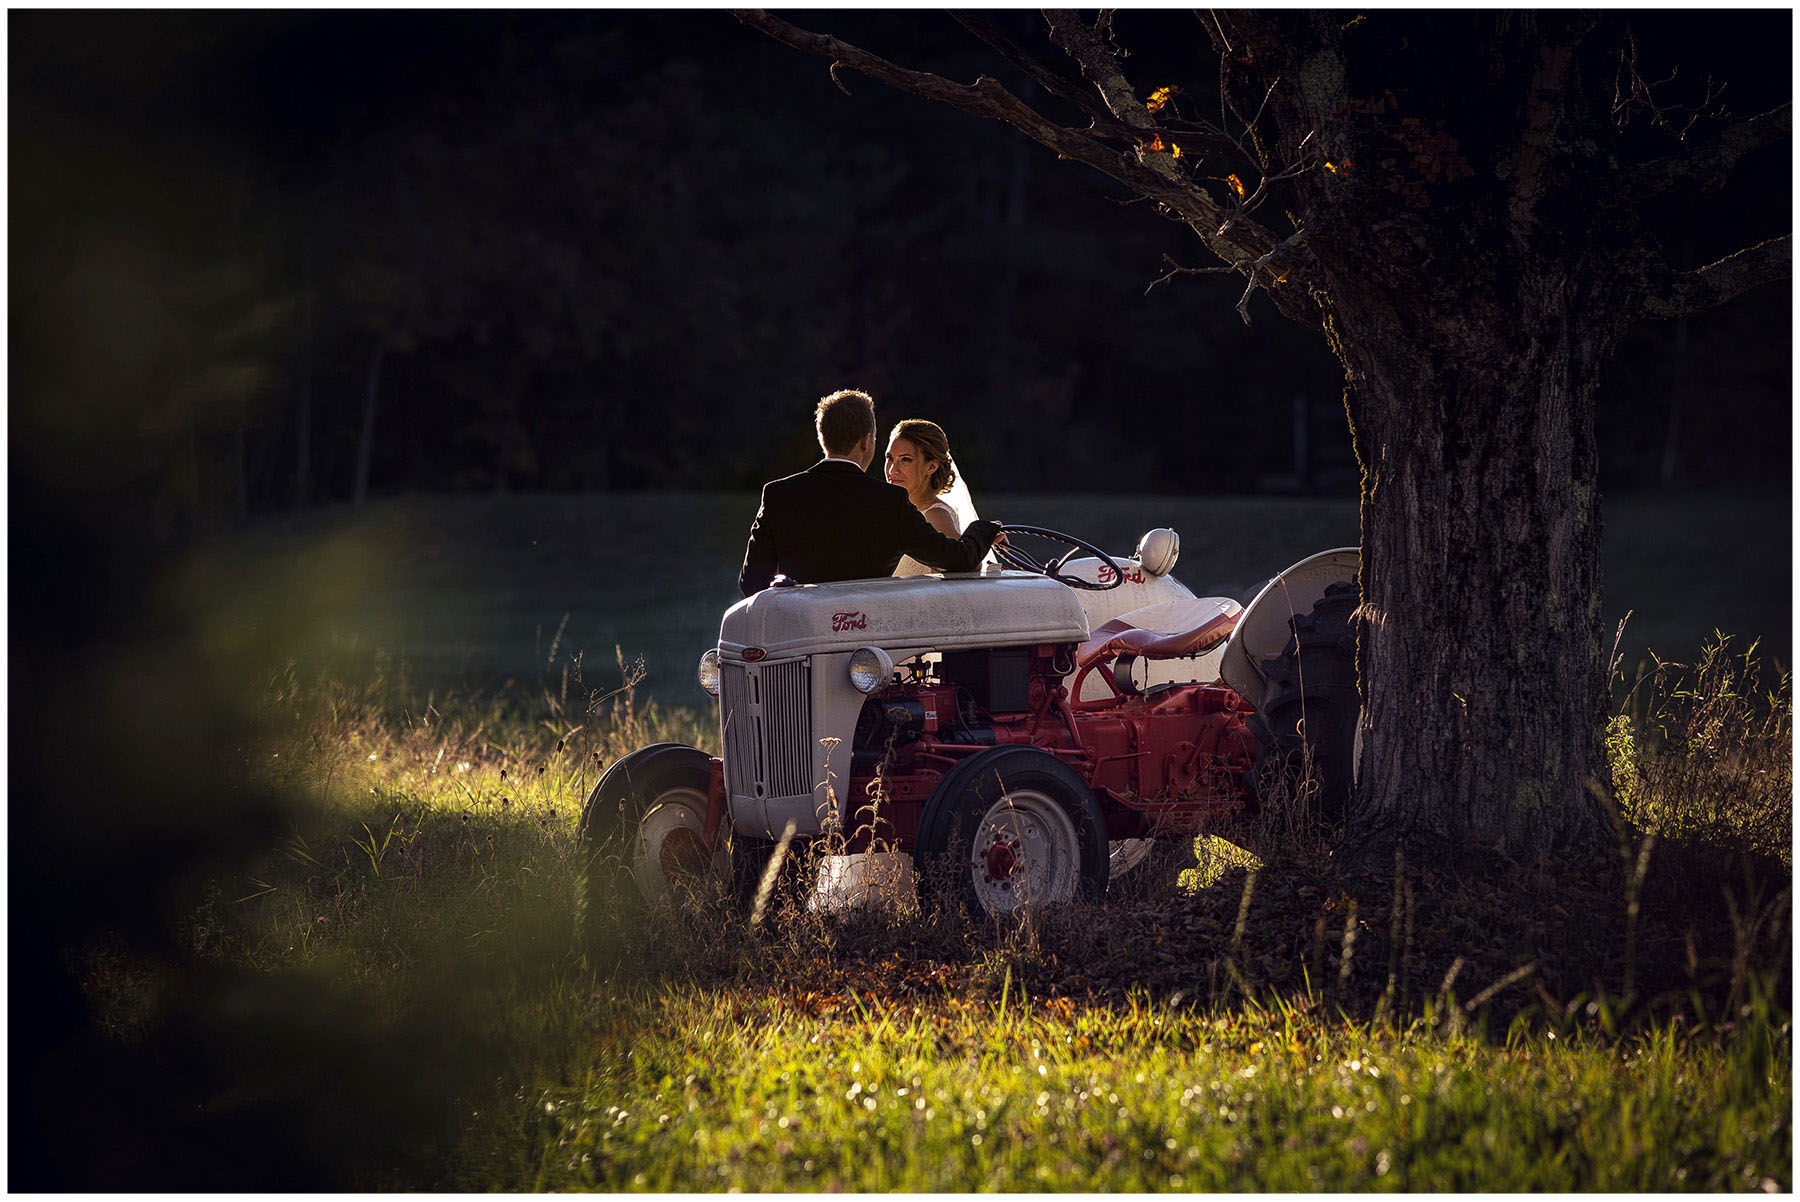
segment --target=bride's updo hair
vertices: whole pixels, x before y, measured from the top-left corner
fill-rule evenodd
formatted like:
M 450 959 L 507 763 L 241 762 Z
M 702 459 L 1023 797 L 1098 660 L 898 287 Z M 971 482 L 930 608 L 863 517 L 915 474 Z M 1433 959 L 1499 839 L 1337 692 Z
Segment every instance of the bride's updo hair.
M 898 423 L 891 432 L 890 439 L 903 438 L 911 442 L 922 456 L 933 461 L 926 486 L 935 496 L 948 492 L 957 479 L 945 432 L 935 423 L 922 419 L 905 419 Z

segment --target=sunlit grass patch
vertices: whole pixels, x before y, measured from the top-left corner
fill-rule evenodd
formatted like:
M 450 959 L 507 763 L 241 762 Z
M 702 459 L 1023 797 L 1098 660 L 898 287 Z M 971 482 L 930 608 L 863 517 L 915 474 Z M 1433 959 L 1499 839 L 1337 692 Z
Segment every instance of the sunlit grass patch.
M 1625 706 L 1606 729 L 1615 798 L 1624 817 L 1659 838 L 1687 839 L 1775 856 L 1791 868 L 1793 831 L 1792 713 L 1791 678 L 1764 669 L 1755 643 L 1735 649 L 1730 639 L 1714 635 L 1690 665 L 1659 661 L 1634 684 Z
M 1012 925 L 972 923 L 915 908 L 830 915 L 784 901 L 755 929 L 720 907 L 694 914 L 620 910 L 612 958 L 585 960 L 576 938 L 578 814 L 604 767 L 650 742 L 716 743 L 713 713 L 640 704 L 630 690 L 550 686 L 414 696 L 389 675 L 358 686 L 286 673 L 266 699 L 275 739 L 246 753 L 255 776 L 304 801 L 273 847 L 224 878 L 184 932 L 202 957 L 352 1001 L 393 1039 L 410 1038 L 436 1062 L 464 1065 L 436 1175 L 414 1187 L 526 1190 L 968 1190 L 1759 1189 L 1791 1186 L 1789 1017 L 1759 937 L 1699 954 L 1734 959 L 1732 980 L 1677 1022 L 1600 986 L 1579 997 L 1530 1000 L 1538 977 L 1510 984 L 1503 1018 L 1482 1002 L 1517 962 L 1495 953 L 1454 987 L 1421 956 L 1478 955 L 1466 933 L 1377 918 L 1310 875 L 1321 851 L 1278 823 L 1248 834 L 1257 854 L 1210 834 L 1162 895 L 1132 885 L 1107 902 Z M 154 1030 L 166 972 L 96 949 L 87 976 L 95 1009 L 120 1041 Z M 1398 966 L 1401 997 L 1369 1004 Z M 1777 935 L 1786 911 L 1761 899 Z
M 1405 1028 L 1306 1018 L 1254 1007 L 1220 1015 L 1138 1001 L 1119 1008 L 1061 999 L 972 1002 L 948 996 L 897 1006 L 851 996 L 827 1014 L 793 1013 L 776 998 L 676 987 L 619 1000 L 610 1011 L 612 1027 L 570 1080 L 531 1092 L 518 1129 L 467 1167 L 471 1184 L 533 1189 L 966 1191 L 1045 1189 L 1061 1191 L 1775 1189 L 1790 1180 L 1785 1028 L 1773 1043 L 1726 1046 L 1664 1032 L 1616 1046 L 1522 1031 L 1498 1042 L 1421 1023 Z
M 575 826 L 588 791 L 615 759 L 648 742 L 704 742 L 717 737 L 694 711 L 637 702 L 630 688 L 578 693 L 564 687 L 411 697 L 385 674 L 354 686 L 329 677 L 305 681 L 291 668 L 276 678 L 263 701 L 280 735 L 255 750 L 251 773 L 299 801 L 293 825 L 237 880 L 224 883 L 194 929 L 194 938 L 217 954 L 275 968 L 326 958 L 338 973 L 402 982 L 419 962 L 457 965 L 569 959 L 575 896 Z
M 1201 836 L 1196 843 L 1196 867 L 1182 870 L 1178 878 L 1178 886 L 1185 891 L 1193 892 L 1217 883 L 1231 867 L 1253 869 L 1261 867 L 1262 862 L 1254 853 L 1215 835 Z

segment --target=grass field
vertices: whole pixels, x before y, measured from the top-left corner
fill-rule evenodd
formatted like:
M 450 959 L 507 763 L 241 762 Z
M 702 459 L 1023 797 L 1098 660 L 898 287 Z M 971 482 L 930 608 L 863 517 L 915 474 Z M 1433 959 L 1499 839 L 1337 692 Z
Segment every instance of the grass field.
M 622 494 L 607 496 L 438 497 L 390 500 L 260 527 L 193 585 L 195 607 L 223 607 L 226 626 L 243 626 L 304 596 L 306 609 L 290 620 L 312 656 L 332 654 L 346 673 L 381 648 L 401 658 L 418 686 L 537 679 L 580 664 L 590 685 L 619 684 L 618 649 L 645 668 L 640 691 L 669 703 L 700 704 L 693 664 L 716 639 L 719 616 L 737 597 L 735 581 L 756 497 L 730 494 Z M 1791 665 L 1791 524 L 1788 497 L 1652 493 L 1608 497 L 1603 557 L 1608 631 L 1631 612 L 1622 645 L 1628 670 L 1652 647 L 1666 659 L 1689 659 L 1713 631 L 1764 641 L 1764 659 Z M 1270 575 L 1314 551 L 1358 541 L 1354 499 L 1028 495 L 982 498 L 983 512 L 1010 521 L 1067 530 L 1124 553 L 1147 528 L 1167 524 L 1184 538 L 1176 576 L 1197 593 L 1249 600 Z
M 754 926 L 727 912 L 610 914 L 599 949 L 578 945 L 577 815 L 600 770 L 636 747 L 666 739 L 718 750 L 714 713 L 689 699 L 691 660 L 729 599 L 749 498 L 646 497 L 392 502 L 264 530 L 197 563 L 169 587 L 208 655 L 200 669 L 253 704 L 233 776 L 244 797 L 280 799 L 280 822 L 217 867 L 180 921 L 177 950 L 103 941 L 79 952 L 84 1001 L 129 1090 L 87 1101 L 63 1161 L 92 1188 L 565 1190 L 1791 1190 L 1792 740 L 1790 700 L 1748 688 L 1742 659 L 1714 653 L 1704 674 L 1653 680 L 1609 732 L 1618 802 L 1651 836 L 1594 865 L 1560 865 L 1521 879 L 1524 900 L 1427 864 L 1379 881 L 1336 874 L 1318 831 L 1258 840 L 1262 861 L 1203 840 L 1188 872 L 1139 869 L 1102 903 L 1003 928 L 931 908 L 831 916 L 784 905 Z M 1703 610 L 1728 628 L 1787 639 L 1785 513 L 1780 556 L 1748 563 L 1708 532 L 1752 524 L 1748 503 L 1650 500 L 1611 507 L 1608 581 L 1654 602 L 1646 622 L 1693 656 L 1705 632 L 1682 615 Z M 1267 568 L 1354 538 L 1354 514 L 1338 502 L 1193 500 L 1154 510 L 1130 498 L 1004 499 L 992 511 L 1129 546 L 1142 525 L 1187 527 L 1182 577 L 1198 591 L 1248 595 Z M 624 688 L 641 653 L 650 675 Z
M 600 1021 L 597 1054 L 579 1078 L 534 1091 L 530 1116 L 468 1183 L 540 1190 L 1129 1191 L 1759 1190 L 1782 1186 L 1786 1125 L 1770 1103 L 1771 1063 L 1760 1050 L 1654 1035 L 1603 1045 L 1521 1032 L 1505 1039 L 1317 1020 L 1255 1009 L 1214 1016 L 1137 1001 L 1110 1007 L 1058 999 L 929 997 L 910 1005 L 851 994 L 817 1013 L 795 1010 L 785 998 L 671 987 L 623 1001 Z
M 441 692 L 428 704 L 392 674 L 361 686 L 287 670 L 261 691 L 266 740 L 253 751 L 252 778 L 290 798 L 289 824 L 270 848 L 221 877 L 183 929 L 189 966 L 94 948 L 84 970 L 90 1005 L 119 1049 L 156 1059 L 175 1030 L 233 1066 L 194 1103 L 225 1132 L 280 1116 L 284 1136 L 308 1155 L 313 1188 L 508 1190 L 1605 1190 L 1786 1191 L 1793 1185 L 1788 894 L 1735 890 L 1731 921 L 1688 927 L 1670 893 L 1644 894 L 1641 928 L 1622 920 L 1637 895 L 1603 881 L 1587 883 L 1604 941 L 1637 944 L 1637 986 L 1614 954 L 1520 977 L 1518 938 L 1465 911 L 1471 896 L 1421 876 L 1418 930 L 1383 915 L 1305 859 L 1214 872 L 1162 892 L 1122 888 L 1103 906 L 1005 930 L 923 912 L 832 917 L 785 909 L 755 929 L 713 910 L 696 916 L 618 913 L 608 953 L 585 962 L 575 940 L 575 817 L 602 764 L 661 738 L 712 745 L 716 735 L 701 713 L 621 693 L 590 714 L 561 696 L 559 673 L 498 693 Z M 1780 710 L 1754 732 L 1748 713 L 1669 696 L 1614 751 L 1631 757 L 1637 810 L 1703 808 L 1729 842 L 1758 824 L 1791 827 L 1791 727 Z M 1715 734 L 1707 746 L 1653 736 L 1668 721 Z M 194 971 L 215 974 L 216 1006 L 195 1006 Z M 209 1187 L 277 1188 L 253 1169 L 248 1178 L 204 1177 Z M 1536 904 L 1561 911 L 1566 900 L 1550 880 Z M 1699 692 L 1732 693 L 1728 674 Z

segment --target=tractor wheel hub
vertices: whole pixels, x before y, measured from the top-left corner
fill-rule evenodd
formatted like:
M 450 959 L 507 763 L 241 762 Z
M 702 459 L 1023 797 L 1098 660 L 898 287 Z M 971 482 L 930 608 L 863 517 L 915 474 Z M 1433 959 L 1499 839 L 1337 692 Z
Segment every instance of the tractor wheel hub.
M 1010 879 L 1019 867 L 1018 844 L 1003 838 L 996 838 L 987 851 L 985 859 L 986 880 L 1009 887 Z
M 711 856 L 699 834 L 685 827 L 679 827 L 668 832 L 663 840 L 658 859 L 665 878 L 670 880 L 682 875 L 698 875 L 707 872 Z

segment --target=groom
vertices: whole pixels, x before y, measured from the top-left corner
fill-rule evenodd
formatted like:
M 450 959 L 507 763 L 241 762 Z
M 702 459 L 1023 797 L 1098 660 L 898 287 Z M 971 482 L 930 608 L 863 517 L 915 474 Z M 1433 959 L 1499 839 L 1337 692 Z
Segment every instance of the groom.
M 975 571 L 999 533 L 997 522 L 976 520 L 958 538 L 940 534 L 914 506 L 903 488 L 866 474 L 875 454 L 876 430 L 872 398 L 858 390 L 841 390 L 824 397 L 817 406 L 814 425 L 826 458 L 805 471 L 767 484 L 750 535 L 740 579 L 740 591 L 747 597 L 767 587 L 778 571 L 803 584 L 891 576 L 902 554 L 944 571 Z

